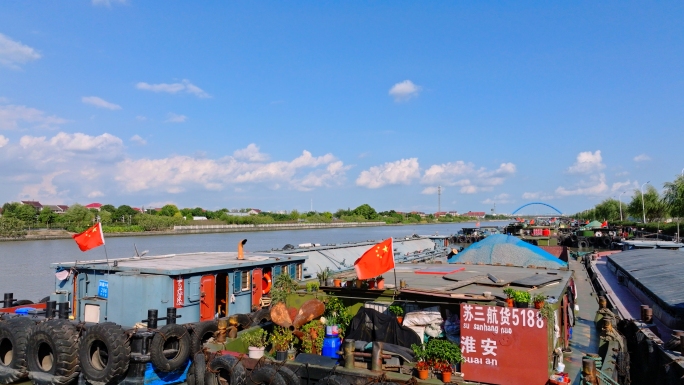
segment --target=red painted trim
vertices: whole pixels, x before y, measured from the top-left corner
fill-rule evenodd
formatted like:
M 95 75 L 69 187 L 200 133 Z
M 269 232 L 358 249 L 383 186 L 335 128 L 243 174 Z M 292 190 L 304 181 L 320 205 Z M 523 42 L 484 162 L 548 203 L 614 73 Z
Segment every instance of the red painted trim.
M 14 313 L 17 309 L 24 308 L 45 309 L 46 307 L 46 303 L 37 303 L 39 304 L 35 304 L 23 305 L 14 307 L 6 308 L 0 308 L 0 313 Z

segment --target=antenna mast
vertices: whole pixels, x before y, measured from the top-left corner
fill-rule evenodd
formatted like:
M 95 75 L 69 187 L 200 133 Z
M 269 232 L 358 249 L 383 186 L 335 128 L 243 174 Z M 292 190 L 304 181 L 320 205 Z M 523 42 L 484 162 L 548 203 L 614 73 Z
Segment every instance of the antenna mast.
M 438 186 L 438 213 L 441 213 L 441 186 Z

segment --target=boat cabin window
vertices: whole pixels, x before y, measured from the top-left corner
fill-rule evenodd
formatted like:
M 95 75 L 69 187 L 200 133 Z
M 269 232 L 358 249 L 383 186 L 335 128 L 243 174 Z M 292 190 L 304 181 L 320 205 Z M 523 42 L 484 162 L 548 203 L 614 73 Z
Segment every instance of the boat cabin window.
M 272 270 L 273 272 L 273 278 L 275 281 L 275 278 L 279 276 L 281 273 L 281 266 L 274 266 Z
M 292 279 L 296 279 L 296 265 L 294 264 L 290 264 L 289 267 L 289 274 Z
M 242 278 L 241 291 L 249 291 L 251 288 L 251 271 L 243 271 L 242 274 Z
M 296 273 L 296 280 L 302 280 L 303 278 L 303 264 L 300 263 L 300 264 L 295 265 L 297 266 Z

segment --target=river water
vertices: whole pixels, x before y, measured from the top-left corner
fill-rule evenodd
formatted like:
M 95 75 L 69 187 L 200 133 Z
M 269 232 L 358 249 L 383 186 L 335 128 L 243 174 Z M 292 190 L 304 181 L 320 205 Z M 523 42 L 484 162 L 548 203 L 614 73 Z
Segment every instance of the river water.
M 13 292 L 16 299 L 28 299 L 36 301 L 48 295 L 55 287 L 54 271 L 50 267 L 50 263 L 83 260 L 105 259 L 105 251 L 108 258 L 123 258 L 135 256 L 134 244 L 140 253 L 149 249 L 148 255 L 195 252 L 228 251 L 236 251 L 238 241 L 245 238 L 249 240 L 245 246 L 245 251 L 265 251 L 282 247 L 287 244 L 317 243 L 326 244 L 372 240 L 380 240 L 392 237 L 399 237 L 415 234 L 425 235 L 437 233 L 443 235 L 453 234 L 463 227 L 473 227 L 473 223 L 452 223 L 448 224 L 388 226 L 370 227 L 247 232 L 128 237 L 115 237 L 106 239 L 106 246 L 82 253 L 72 239 L 0 242 L 0 293 Z M 491 225 L 503 226 L 506 222 L 481 222 L 482 226 Z

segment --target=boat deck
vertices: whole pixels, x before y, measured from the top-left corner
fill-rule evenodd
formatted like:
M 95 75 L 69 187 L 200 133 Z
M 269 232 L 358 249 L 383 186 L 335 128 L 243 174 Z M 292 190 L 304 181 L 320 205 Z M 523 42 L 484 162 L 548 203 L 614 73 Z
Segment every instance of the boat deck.
M 579 311 L 575 312 L 576 318 L 575 326 L 573 328 L 573 337 L 570 342 L 571 354 L 565 357 L 566 370 L 575 385 L 580 385 L 580 375 L 582 367 L 582 358 L 585 353 L 597 353 L 599 346 L 599 336 L 595 327 L 594 320 L 598 307 L 597 297 L 592 286 L 588 275 L 584 267 L 581 262 L 571 259 L 569 262 L 569 266 L 572 271 L 575 278 L 575 283 L 577 291 L 577 300 L 576 302 L 579 307 Z

